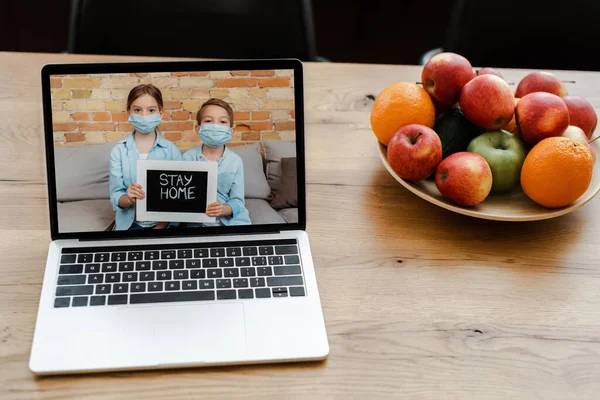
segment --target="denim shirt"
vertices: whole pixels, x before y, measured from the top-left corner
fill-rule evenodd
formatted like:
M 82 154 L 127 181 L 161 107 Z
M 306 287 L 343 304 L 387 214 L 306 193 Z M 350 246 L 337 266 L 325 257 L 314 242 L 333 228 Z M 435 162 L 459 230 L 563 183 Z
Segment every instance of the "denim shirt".
M 225 147 L 224 153 L 218 161 L 217 192 L 217 201 L 229 205 L 232 209 L 232 215 L 218 217 L 219 223 L 214 224 L 210 223 L 202 224 L 206 226 L 221 225 L 244 225 L 251 224 L 248 211 L 245 206 L 244 193 L 245 195 L 244 182 L 244 173 L 242 160 L 237 154 Z M 183 161 L 208 161 L 202 153 L 202 145 L 184 152 Z
M 138 150 L 134 140 L 133 132 L 125 138 L 119 141 L 113 148 L 110 153 L 109 176 L 109 181 L 110 201 L 116 214 L 116 230 L 126 230 L 130 228 L 134 221 L 135 217 L 135 205 L 128 208 L 121 208 L 118 204 L 120 198 L 127 193 L 127 188 L 136 181 Z M 182 160 L 181 152 L 174 144 L 157 133 L 155 143 L 148 155 L 148 160 Z

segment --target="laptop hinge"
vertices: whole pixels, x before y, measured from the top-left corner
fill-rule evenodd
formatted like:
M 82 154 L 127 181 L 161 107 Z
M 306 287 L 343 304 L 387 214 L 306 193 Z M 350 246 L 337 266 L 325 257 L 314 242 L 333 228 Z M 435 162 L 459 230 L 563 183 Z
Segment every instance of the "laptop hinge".
M 150 239 L 159 239 L 188 238 L 198 238 L 211 237 L 215 238 L 214 234 L 191 234 L 189 235 L 170 236 L 158 237 L 138 236 L 134 236 L 123 238 L 124 237 L 106 238 L 99 239 L 97 238 L 86 238 L 78 239 L 79 242 L 98 242 L 120 240 L 127 240 Z M 216 238 L 235 236 L 265 235 L 266 234 L 281 234 L 281 231 L 263 231 L 265 232 L 242 233 L 218 234 Z

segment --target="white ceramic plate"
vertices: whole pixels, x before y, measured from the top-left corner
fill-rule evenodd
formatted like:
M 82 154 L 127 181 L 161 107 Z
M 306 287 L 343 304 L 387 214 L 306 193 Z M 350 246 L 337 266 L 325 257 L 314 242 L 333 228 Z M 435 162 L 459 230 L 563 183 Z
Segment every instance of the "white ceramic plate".
M 503 221 L 533 221 L 554 218 L 571 212 L 587 203 L 600 191 L 600 165 L 598 159 L 600 155 L 600 139 L 591 144 L 596 152 L 597 159 L 594 165 L 592 180 L 586 192 L 573 203 L 563 208 L 553 209 L 545 208 L 531 201 L 519 187 L 512 192 L 503 194 L 490 194 L 486 200 L 477 206 L 471 207 L 458 206 L 443 197 L 437 188 L 432 178 L 416 182 L 407 181 L 399 177 L 390 167 L 387 157 L 387 148 L 378 142 L 379 152 L 382 162 L 391 175 L 407 189 L 418 196 L 440 207 L 462 214 L 478 218 Z

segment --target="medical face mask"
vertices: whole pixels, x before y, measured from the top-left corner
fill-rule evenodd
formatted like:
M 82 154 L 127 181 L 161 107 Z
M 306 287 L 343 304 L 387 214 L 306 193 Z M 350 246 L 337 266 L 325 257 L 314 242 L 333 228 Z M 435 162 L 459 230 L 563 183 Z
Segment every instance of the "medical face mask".
M 231 128 L 232 127 L 218 124 L 202 124 L 200 128 L 198 133 L 201 139 L 207 146 L 215 148 L 223 145 L 228 142 L 232 137 L 231 132 Z
M 137 131 L 142 134 L 147 134 L 154 131 L 155 129 L 161 121 L 161 117 L 159 113 L 147 116 L 143 116 L 132 114 L 129 115 L 128 122 L 132 124 Z

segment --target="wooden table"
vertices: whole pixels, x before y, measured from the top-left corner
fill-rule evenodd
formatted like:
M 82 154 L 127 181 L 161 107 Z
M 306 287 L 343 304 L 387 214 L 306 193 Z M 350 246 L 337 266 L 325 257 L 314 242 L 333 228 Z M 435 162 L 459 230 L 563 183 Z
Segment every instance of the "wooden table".
M 578 211 L 556 219 L 529 223 L 493 222 L 462 216 L 425 202 L 399 185 L 383 168 L 369 123 L 370 98 L 393 82 L 419 80 L 420 67 L 307 63 L 305 67 L 308 227 L 331 349 L 329 360 L 319 363 L 111 373 L 69 377 L 35 378 L 27 368 L 49 239 L 39 69 L 48 62 L 112 61 L 132 58 L 47 54 L 0 53 L 0 255 L 0 397 L 13 399 L 148 398 L 164 399 L 219 398 L 323 398 L 512 399 L 600 399 L 600 201 L 597 197 Z M 600 73 L 557 72 L 572 94 L 583 95 L 600 111 Z M 527 72 L 522 70 L 503 70 L 508 81 L 518 82 Z

